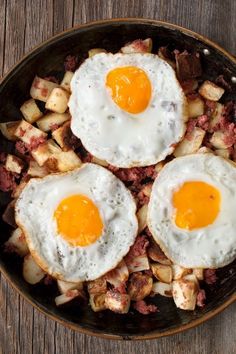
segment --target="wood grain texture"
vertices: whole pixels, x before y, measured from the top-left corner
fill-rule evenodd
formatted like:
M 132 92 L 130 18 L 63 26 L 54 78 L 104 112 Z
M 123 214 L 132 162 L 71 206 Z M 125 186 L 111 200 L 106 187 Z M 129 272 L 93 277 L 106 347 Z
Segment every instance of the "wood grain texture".
M 232 53 L 236 54 L 235 30 L 236 26 L 236 0 L 144 0 L 45 0 L 0 0 L 0 76 L 4 73 L 35 45 L 63 30 L 77 24 L 99 19 L 123 17 L 143 17 L 169 21 L 189 28 L 202 34 L 219 43 Z M 108 341 L 79 334 L 67 329 L 42 315 L 23 300 L 7 283 L 2 276 L 0 282 L 0 354 L 53 354 L 79 353 L 84 354 L 101 354 L 105 353 L 130 354 L 178 354 L 186 352 L 190 354 L 236 354 L 236 304 L 202 326 L 179 335 L 154 341 L 138 342 L 122 342 Z

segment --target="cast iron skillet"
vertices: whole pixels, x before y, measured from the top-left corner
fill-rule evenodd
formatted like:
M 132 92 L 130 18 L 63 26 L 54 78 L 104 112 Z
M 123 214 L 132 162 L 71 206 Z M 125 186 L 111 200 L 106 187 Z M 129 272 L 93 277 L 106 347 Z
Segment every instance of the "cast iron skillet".
M 186 29 L 170 24 L 158 21 L 139 19 L 117 19 L 105 21 L 96 22 L 76 27 L 56 36 L 37 47 L 17 64 L 0 83 L 0 121 L 6 121 L 20 119 L 19 107 L 29 96 L 29 90 L 35 74 L 42 76 L 63 70 L 63 62 L 66 55 L 75 53 L 82 60 L 86 57 L 89 49 L 95 47 L 99 47 L 115 52 L 125 43 L 134 39 L 152 37 L 154 44 L 154 53 L 158 46 L 164 46 L 168 44 L 171 48 L 185 49 L 202 53 L 202 61 L 206 78 L 213 80 L 220 74 L 224 74 L 225 79 L 229 82 L 236 76 L 236 60 L 224 50 L 217 45 L 197 34 Z M 149 339 L 156 338 L 177 333 L 195 326 L 214 316 L 236 300 L 236 261 L 230 265 L 218 271 L 218 282 L 216 286 L 207 288 L 207 304 L 204 308 L 191 312 L 178 310 L 170 299 L 162 297 L 157 297 L 153 300 L 160 309 L 159 313 L 146 316 L 133 312 L 126 315 L 120 315 L 107 311 L 100 313 L 95 313 L 87 307 L 76 306 L 60 308 L 56 308 L 54 301 L 57 291 L 54 285 L 49 286 L 41 285 L 30 286 L 22 279 L 22 261 L 13 256 L 5 255 L 2 245 L 8 239 L 11 229 L 1 221 L 0 256 L 0 268 L 2 272 L 18 292 L 28 300 L 31 304 L 51 318 L 77 331 L 106 338 L 117 339 Z M 0 207 L 2 212 L 9 199 L 6 193 L 0 193 Z M 236 98 L 236 88 L 234 83 L 231 93 L 226 95 L 226 99 Z M 1 137 L 1 146 L 11 149 Z

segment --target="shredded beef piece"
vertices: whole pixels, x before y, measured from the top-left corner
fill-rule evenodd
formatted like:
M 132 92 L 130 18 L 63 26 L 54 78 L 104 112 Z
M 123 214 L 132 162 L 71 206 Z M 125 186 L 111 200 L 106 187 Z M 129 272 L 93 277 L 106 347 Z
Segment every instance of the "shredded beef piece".
M 118 292 L 117 291 L 121 294 L 125 294 L 127 293 L 126 288 L 126 282 L 120 282 L 122 283 L 118 286 L 114 288 L 114 291 Z
M 177 73 L 178 78 L 182 81 L 184 80 L 197 78 L 197 77 L 201 76 L 202 72 L 202 70 L 199 53 L 194 53 L 192 54 L 188 53 L 185 49 L 185 51 L 181 53 L 175 52 L 176 65 Z
M 64 128 L 62 134 L 63 134 L 62 136 L 63 142 L 66 148 L 68 149 L 72 149 L 74 150 L 81 146 L 81 142 L 73 133 L 70 127 L 70 121 L 64 124 Z M 91 153 L 90 156 L 92 157 Z M 89 162 L 92 160 L 88 161 Z
M 4 152 L 0 152 L 0 161 L 1 163 L 5 163 L 6 161 L 7 154 Z
M 76 69 L 76 67 L 78 63 L 78 59 L 77 57 L 72 55 L 68 55 L 65 59 L 64 63 L 65 71 L 70 71 L 74 72 Z
M 137 193 L 137 196 L 135 192 L 135 197 L 137 197 L 138 201 L 138 207 L 140 207 L 145 204 L 148 204 L 149 200 L 149 197 L 144 194 L 142 190 L 141 191 Z
M 217 280 L 216 271 L 215 269 L 205 269 L 204 272 L 204 278 L 205 282 L 209 285 L 215 284 Z
M 196 92 L 191 92 L 193 93 L 189 93 L 188 92 L 187 97 L 189 100 L 194 100 L 199 97 L 199 94 Z
M 209 125 L 209 117 L 205 114 L 206 115 L 202 115 L 197 118 L 197 126 L 202 129 L 206 131 L 207 129 L 208 131 Z
M 158 51 L 164 56 L 162 57 L 172 60 L 176 59 L 175 58 L 173 54 L 168 48 L 169 47 L 164 46 L 162 47 L 160 47 Z
M 213 113 L 215 110 L 216 106 L 216 102 L 209 100 L 205 100 L 205 114 L 210 117 Z
M 138 257 L 138 256 L 146 254 L 146 250 L 149 244 L 149 241 L 145 235 L 138 235 L 136 238 L 135 243 L 131 247 L 127 256 Z
M 17 228 L 17 225 L 15 221 L 15 200 L 12 200 L 7 206 L 2 216 L 3 221 L 15 228 Z
M 220 86 L 226 90 L 230 91 L 228 92 L 232 91 L 232 87 L 231 84 L 228 83 L 225 79 L 223 75 L 220 75 L 216 78 L 215 83 Z
M 25 143 L 21 141 L 17 141 L 15 144 L 15 147 L 16 151 L 23 155 L 24 155 L 29 152 L 29 148 L 28 147 Z
M 13 174 L 9 171 L 6 170 L 4 166 L 0 166 L 0 190 L 4 192 L 7 192 L 12 190 L 15 189 L 16 185 L 15 178 L 14 174 Z
M 191 140 L 191 134 L 195 127 L 196 127 L 197 121 L 195 118 L 191 118 L 187 123 L 186 131 L 186 135 L 185 135 L 188 140 Z
M 40 145 L 44 143 L 45 143 L 46 139 L 43 137 L 37 137 L 37 138 L 33 136 L 30 141 L 30 144 L 27 145 L 30 152 L 31 151 L 35 149 Z
M 111 171 L 119 178 L 124 182 L 132 182 L 136 184 L 139 184 L 144 178 L 149 177 L 153 179 L 155 178 L 157 174 L 155 170 L 155 166 L 141 167 L 136 167 L 125 169 L 127 168 L 119 168 L 109 165 L 108 168 Z
M 205 305 L 206 296 L 205 291 L 204 289 L 200 289 L 198 292 L 197 297 L 197 306 L 202 307 L 206 306 Z
M 58 129 L 59 127 L 59 125 L 55 123 L 50 125 L 50 129 L 52 132 Z
M 43 281 L 45 285 L 49 285 L 53 284 L 53 279 L 48 273 L 45 278 L 44 277 Z
M 45 80 L 58 84 L 59 83 L 58 79 L 54 76 L 50 75 L 52 76 L 48 76 L 44 77 Z
M 227 102 L 224 106 L 224 111 L 223 113 L 225 117 L 226 117 L 228 121 L 232 121 L 230 122 L 236 123 L 236 103 L 232 101 Z
M 147 305 L 145 301 L 143 300 L 142 300 L 135 302 L 133 305 L 134 309 L 135 309 L 140 313 L 144 315 L 151 314 L 149 313 L 154 313 L 158 312 L 158 310 L 156 306 L 152 304 L 153 305 Z

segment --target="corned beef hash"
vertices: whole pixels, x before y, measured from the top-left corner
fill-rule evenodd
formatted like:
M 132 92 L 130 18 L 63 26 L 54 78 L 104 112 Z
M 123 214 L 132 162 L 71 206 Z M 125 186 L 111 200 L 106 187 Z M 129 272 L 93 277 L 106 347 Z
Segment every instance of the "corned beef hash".
M 22 104 L 16 121 L 0 123 L 2 139 L 8 139 L 12 146 L 12 153 L 0 152 L 0 189 L 11 195 L 11 200 L 3 215 L 3 220 L 14 228 L 10 238 L 5 244 L 5 252 L 15 253 L 22 258 L 24 280 L 33 286 L 40 282 L 48 286 L 57 282 L 58 290 L 55 299 L 57 307 L 75 301 L 88 302 L 94 312 L 108 310 L 124 314 L 133 309 L 145 315 L 159 311 L 156 300 L 153 305 L 153 297 L 163 296 L 168 297 L 182 310 L 194 310 L 196 306 L 203 307 L 207 301 L 205 290 L 217 281 L 217 268 L 225 266 L 236 258 L 236 219 L 234 211 L 236 207 L 236 167 L 236 103 L 231 101 L 223 104 L 221 98 L 231 87 L 221 74 L 215 82 L 204 81 L 201 63 L 201 53 L 192 53 L 160 47 L 157 53 L 152 53 L 152 39 L 136 40 L 123 46 L 118 53 L 113 54 L 99 48 L 89 50 L 87 59 L 78 64 L 76 56 L 67 56 L 65 60 L 65 72 L 62 81 L 53 76 L 34 78 L 30 91 L 31 98 Z

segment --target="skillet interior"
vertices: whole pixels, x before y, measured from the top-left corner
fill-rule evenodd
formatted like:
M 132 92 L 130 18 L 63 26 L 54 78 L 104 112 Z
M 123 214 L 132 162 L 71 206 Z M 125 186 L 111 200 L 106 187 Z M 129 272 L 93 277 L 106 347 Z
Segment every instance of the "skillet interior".
M 0 109 L 0 121 L 7 121 L 20 119 L 19 107 L 29 96 L 29 89 L 35 74 L 42 76 L 53 74 L 63 70 L 63 62 L 66 55 L 71 54 L 79 55 L 81 61 L 85 58 L 89 49 L 95 47 L 100 47 L 115 52 L 125 43 L 134 39 L 152 37 L 154 44 L 154 52 L 161 46 L 168 45 L 172 49 L 185 49 L 203 53 L 203 49 L 208 48 L 211 54 L 207 56 L 202 55 L 202 61 L 204 69 L 204 79 L 213 80 L 222 73 L 230 83 L 231 76 L 236 76 L 236 65 L 218 49 L 205 44 L 194 35 L 190 36 L 182 31 L 171 26 L 153 21 L 137 20 L 112 20 L 80 27 L 64 33 L 45 43 L 37 48 L 14 68 L 2 82 L 0 89 L 1 104 Z M 30 286 L 22 279 L 22 261 L 15 257 L 4 254 L 2 246 L 9 236 L 10 228 L 1 221 L 0 258 L 0 265 L 2 270 L 11 281 L 21 292 L 29 300 L 42 310 L 65 324 L 70 325 L 74 328 L 92 334 L 106 334 L 110 337 L 127 339 L 134 338 L 150 338 L 173 333 L 194 325 L 206 319 L 219 307 L 223 307 L 223 303 L 232 301 L 236 291 L 236 262 L 218 271 L 219 281 L 215 287 L 207 288 L 207 304 L 204 308 L 191 312 L 178 310 L 169 298 L 158 297 L 152 302 L 156 303 L 161 312 L 156 314 L 145 316 L 133 312 L 126 315 L 118 315 L 111 312 L 95 313 L 88 308 L 79 306 L 56 308 L 54 304 L 54 298 L 57 292 L 56 288 L 53 284 L 47 288 L 43 285 Z M 2 212 L 9 199 L 6 193 L 0 193 L 0 207 Z M 232 90 L 224 99 L 228 100 L 232 98 L 236 99 L 236 84 Z M 11 152 L 12 146 L 1 138 L 0 145 Z

